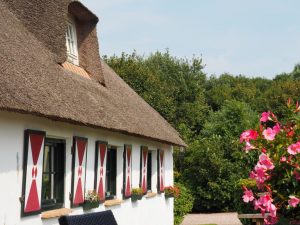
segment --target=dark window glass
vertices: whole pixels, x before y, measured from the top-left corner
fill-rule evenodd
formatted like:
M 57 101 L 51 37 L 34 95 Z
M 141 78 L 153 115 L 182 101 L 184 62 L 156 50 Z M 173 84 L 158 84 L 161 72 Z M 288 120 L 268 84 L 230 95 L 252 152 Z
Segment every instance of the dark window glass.
M 107 156 L 106 173 L 106 189 L 105 187 L 106 193 L 106 199 L 113 199 L 116 194 L 116 178 L 117 160 L 117 154 L 116 149 L 112 148 L 108 148 Z
M 42 190 L 42 209 L 46 210 L 48 209 L 59 208 L 63 207 L 64 203 L 64 185 L 65 163 L 65 144 L 64 140 L 54 139 L 46 139 L 45 142 L 44 154 L 43 165 Z
M 151 180 L 152 176 L 152 153 L 150 152 L 148 153 L 147 166 L 147 190 L 150 190 L 151 192 L 152 182 L 152 178 Z

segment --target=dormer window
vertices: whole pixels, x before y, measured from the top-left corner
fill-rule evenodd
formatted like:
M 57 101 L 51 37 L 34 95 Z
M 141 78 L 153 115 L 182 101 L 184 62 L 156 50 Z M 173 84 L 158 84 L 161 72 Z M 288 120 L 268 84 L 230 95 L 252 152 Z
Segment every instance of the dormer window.
M 100 84 L 105 85 L 104 77 L 102 73 L 102 69 L 101 62 L 99 54 L 99 47 L 97 39 L 96 26 L 98 20 L 97 16 L 90 11 L 79 1 L 70 1 L 66 18 L 66 45 L 67 55 L 65 62 L 62 63 L 63 68 L 74 74 L 80 75 L 86 78 L 95 80 L 99 82 Z
M 79 64 L 78 50 L 77 43 L 77 37 L 75 21 L 71 18 L 69 17 L 67 21 L 67 28 L 66 37 L 67 55 L 67 61 L 73 64 L 78 66 Z

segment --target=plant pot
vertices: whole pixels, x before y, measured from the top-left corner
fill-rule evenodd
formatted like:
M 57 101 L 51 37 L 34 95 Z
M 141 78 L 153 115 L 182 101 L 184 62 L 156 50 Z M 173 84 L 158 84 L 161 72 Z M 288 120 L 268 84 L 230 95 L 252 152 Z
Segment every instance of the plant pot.
M 166 199 L 170 198 L 174 198 L 174 194 L 169 194 L 165 193 L 165 197 Z
M 134 203 L 135 202 L 142 199 L 143 196 L 141 195 L 134 195 L 134 193 L 131 197 L 131 199 Z
M 94 208 L 98 208 L 100 204 L 100 202 L 99 201 L 95 202 L 91 202 L 88 201 L 84 202 L 83 206 L 83 210 L 88 211 L 86 210 L 90 210 Z

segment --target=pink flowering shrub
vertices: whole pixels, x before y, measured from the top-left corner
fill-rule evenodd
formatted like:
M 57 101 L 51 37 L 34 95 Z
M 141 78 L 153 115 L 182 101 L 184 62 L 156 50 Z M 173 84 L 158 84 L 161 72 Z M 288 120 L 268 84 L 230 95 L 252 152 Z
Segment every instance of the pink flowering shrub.
M 250 151 L 259 151 L 259 157 L 257 163 L 253 169 L 249 174 L 249 179 L 253 180 L 256 184 L 256 188 L 243 187 L 244 193 L 242 197 L 244 203 L 251 204 L 253 208 L 265 216 L 265 224 L 276 224 L 282 218 L 288 218 L 291 224 L 300 224 L 300 112 L 300 107 L 298 103 L 294 104 L 289 100 L 287 104 L 286 114 L 282 115 L 282 119 L 278 119 L 271 111 L 263 112 L 259 122 L 258 128 L 244 131 L 240 137 L 240 142 L 244 145 L 244 149 L 247 154 Z

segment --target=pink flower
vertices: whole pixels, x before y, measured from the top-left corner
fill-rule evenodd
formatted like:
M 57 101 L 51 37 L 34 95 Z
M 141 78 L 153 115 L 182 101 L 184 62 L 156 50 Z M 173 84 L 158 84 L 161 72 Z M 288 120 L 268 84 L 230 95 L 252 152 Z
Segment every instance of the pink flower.
M 287 137 L 293 137 L 295 134 L 296 133 L 292 130 L 291 130 L 287 132 Z
M 268 212 L 270 213 L 269 217 L 274 218 L 276 218 L 277 213 L 277 209 L 275 205 L 272 203 L 273 199 L 271 198 L 270 194 L 266 194 L 262 196 L 259 199 L 254 201 L 254 206 L 255 210 L 258 210 L 258 208 L 263 216 L 264 216 L 265 213 Z M 270 224 L 272 224 L 271 222 Z
M 276 133 L 272 128 L 268 128 L 263 131 L 263 135 L 265 139 L 271 141 L 275 139 Z
M 273 204 L 271 204 L 269 208 L 270 216 L 272 217 L 276 217 L 277 211 L 277 209 L 275 205 Z
M 254 209 L 256 210 L 261 209 L 259 210 L 263 210 L 261 207 L 261 202 L 260 201 L 255 199 L 253 203 L 254 205 Z
M 296 103 L 296 108 L 295 112 L 299 112 L 300 110 L 300 106 L 298 100 Z
M 266 207 L 264 208 L 269 209 L 271 205 L 272 200 L 270 195 L 268 194 L 264 194 L 266 195 L 262 195 L 259 199 L 259 203 L 260 201 L 261 206 Z
M 255 207 L 256 211 L 258 209 L 263 209 L 267 207 L 271 204 L 271 199 L 270 195 L 266 194 L 267 195 L 260 196 L 260 198 L 254 202 Z
M 251 179 L 255 179 L 258 187 L 261 188 L 263 185 L 265 181 L 269 179 L 269 175 L 266 171 L 274 169 L 274 165 L 269 157 L 269 156 L 264 153 L 262 153 L 259 158 L 259 160 L 253 171 L 251 171 L 250 176 Z
M 243 132 L 240 137 L 240 142 L 242 143 L 244 141 L 249 142 L 251 140 L 256 140 L 258 136 L 258 135 L 257 131 L 253 130 L 247 130 Z
M 287 159 L 284 155 L 282 158 L 281 156 L 280 162 L 286 162 L 287 160 Z
M 273 127 L 273 130 L 277 135 L 280 131 L 280 124 L 278 123 Z
M 290 200 L 288 201 L 289 205 L 293 207 L 298 207 L 296 206 L 300 203 L 300 199 L 294 196 L 289 196 Z
M 295 154 L 300 153 L 300 141 L 296 142 L 298 143 L 293 144 L 288 147 L 288 153 L 290 153 L 292 155 L 297 155 Z
M 267 172 L 269 170 L 273 170 L 275 167 L 269 156 L 264 153 L 263 153 L 259 156 L 259 160 L 253 171 L 251 171 L 250 176 L 251 179 L 255 179 L 258 187 L 261 188 L 266 180 L 268 180 L 270 176 L 269 175 Z
M 270 112 L 263 112 L 260 119 L 260 122 L 267 122 L 269 118 L 270 114 Z
M 274 169 L 274 166 L 271 160 L 268 155 L 267 155 L 263 153 L 259 156 L 259 164 L 267 170 L 271 170 Z
M 250 173 L 250 177 L 251 179 L 255 179 L 258 187 L 261 188 L 264 183 L 269 177 L 270 176 L 266 173 L 266 169 L 262 166 L 263 165 L 257 164 L 255 167 L 254 171 L 251 171 Z
M 296 180 L 300 181 L 300 175 L 296 169 L 293 171 L 293 175 L 294 174 Z
M 277 123 L 273 128 L 272 130 L 272 128 L 268 128 L 263 131 L 263 135 L 265 139 L 270 141 L 274 140 L 276 135 L 280 132 L 280 125 Z
M 243 201 L 246 203 L 250 202 L 254 200 L 253 192 L 250 190 L 248 190 L 245 186 L 245 189 L 243 197 Z
M 246 152 L 247 153 L 251 150 L 255 149 L 255 146 L 254 146 L 249 142 L 246 141 L 246 143 L 244 149 Z

